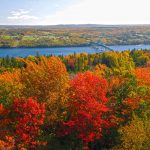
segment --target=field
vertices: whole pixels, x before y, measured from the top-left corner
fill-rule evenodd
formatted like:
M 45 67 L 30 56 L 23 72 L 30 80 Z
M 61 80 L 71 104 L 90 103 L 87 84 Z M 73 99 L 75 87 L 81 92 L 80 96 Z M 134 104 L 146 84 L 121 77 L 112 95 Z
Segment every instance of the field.
M 6 26 L 0 26 L 0 47 L 52 47 L 73 46 L 87 46 L 94 42 L 98 43 L 101 42 L 107 45 L 129 45 L 146 44 L 150 44 L 150 26 L 148 25 L 127 25 L 123 26 L 123 25 L 118 26 L 106 25 L 107 26 L 97 25 L 60 25 L 56 26 L 49 26 L 45 27 L 39 26 L 16 26 L 12 27 Z

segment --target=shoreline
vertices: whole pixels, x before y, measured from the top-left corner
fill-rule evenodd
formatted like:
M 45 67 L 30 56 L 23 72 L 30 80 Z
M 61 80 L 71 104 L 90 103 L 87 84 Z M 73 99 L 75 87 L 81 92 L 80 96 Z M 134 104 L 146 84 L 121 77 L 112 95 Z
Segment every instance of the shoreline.
M 88 44 L 84 45 L 75 45 L 61 46 L 42 46 L 28 47 L 0 47 L 0 49 L 14 49 L 25 48 L 29 49 L 28 48 L 30 49 L 33 48 L 67 48 L 82 47 L 92 47 L 92 45 L 91 44 Z M 136 46 L 134 45 L 139 46 L 146 45 L 150 45 L 150 43 L 148 44 L 119 44 L 107 45 L 107 44 L 105 45 L 109 47 L 110 46 L 133 46 L 131 45 Z

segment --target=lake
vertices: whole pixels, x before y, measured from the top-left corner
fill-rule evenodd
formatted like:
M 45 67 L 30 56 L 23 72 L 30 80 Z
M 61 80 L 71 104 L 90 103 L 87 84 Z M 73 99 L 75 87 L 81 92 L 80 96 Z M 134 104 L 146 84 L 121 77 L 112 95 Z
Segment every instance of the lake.
M 60 47 L 58 48 L 0 48 L 0 57 L 6 57 L 7 55 L 11 57 L 25 57 L 31 55 L 35 56 L 35 54 L 36 56 L 38 52 L 40 56 L 41 55 L 52 55 L 50 54 L 58 56 L 59 55 L 66 55 L 71 54 L 75 52 L 76 53 L 86 52 L 87 53 L 94 53 L 97 51 L 94 48 L 90 47 Z M 136 49 L 150 49 L 150 45 L 117 45 L 113 46 L 108 46 L 112 49 L 116 51 L 120 51 Z

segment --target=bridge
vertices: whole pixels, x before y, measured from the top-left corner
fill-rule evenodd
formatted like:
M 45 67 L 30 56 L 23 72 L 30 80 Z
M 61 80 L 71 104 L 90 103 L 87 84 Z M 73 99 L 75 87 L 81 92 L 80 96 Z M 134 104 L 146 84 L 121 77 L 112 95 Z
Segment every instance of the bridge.
M 96 52 L 98 53 L 108 51 L 115 51 L 101 42 L 92 42 L 91 45 L 92 48 L 95 49 Z

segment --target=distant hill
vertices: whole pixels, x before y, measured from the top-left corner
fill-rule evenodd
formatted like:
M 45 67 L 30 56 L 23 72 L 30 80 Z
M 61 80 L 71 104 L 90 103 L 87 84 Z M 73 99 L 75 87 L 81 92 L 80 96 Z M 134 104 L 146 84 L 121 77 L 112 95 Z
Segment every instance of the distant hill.
M 121 27 L 130 27 L 145 26 L 150 26 L 150 24 L 134 24 L 130 25 L 132 24 L 121 25 L 117 24 L 119 25 L 113 25 L 97 24 L 61 24 L 59 25 L 0 25 L 0 28 L 3 29 L 19 29 L 17 28 L 21 29 L 28 28 L 45 29 L 51 29 L 55 28 L 55 29 L 59 28 L 57 29 L 66 28 L 106 28 Z
M 1 25 L 0 28 L 0 47 L 49 47 L 80 46 L 88 46 L 92 44 L 90 43 L 103 43 L 106 45 L 133 45 L 146 44 L 150 44 L 150 25 L 113 25 L 91 24 L 61 24 L 59 25 L 50 25 L 44 26 L 40 25 L 36 26 L 22 25 L 11 26 L 5 25 L 7 26 Z

